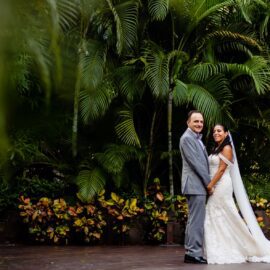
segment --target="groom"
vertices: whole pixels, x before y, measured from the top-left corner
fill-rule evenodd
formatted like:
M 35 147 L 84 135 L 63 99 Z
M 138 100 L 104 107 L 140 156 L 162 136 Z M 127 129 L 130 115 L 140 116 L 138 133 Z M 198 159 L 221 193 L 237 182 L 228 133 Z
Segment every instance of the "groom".
M 189 112 L 187 123 L 188 128 L 180 138 L 180 148 L 182 159 L 182 193 L 186 196 L 188 204 L 189 212 L 185 235 L 185 248 L 186 250 L 184 262 L 187 263 L 191 263 L 206 264 L 207 262 L 203 257 L 204 222 L 205 216 L 205 208 L 207 192 L 207 186 L 210 181 L 209 171 L 208 156 L 203 143 L 201 140 L 201 132 L 203 128 L 204 122 L 202 113 L 196 110 Z

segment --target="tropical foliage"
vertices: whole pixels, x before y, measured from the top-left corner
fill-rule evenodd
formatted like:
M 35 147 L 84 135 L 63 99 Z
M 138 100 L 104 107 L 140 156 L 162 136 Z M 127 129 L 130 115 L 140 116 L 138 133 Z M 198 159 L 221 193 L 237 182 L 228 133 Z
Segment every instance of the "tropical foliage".
M 51 243 L 57 244 L 60 243 L 67 244 L 71 242 L 81 241 L 92 244 L 104 241 L 104 236 L 106 233 L 111 236 L 115 235 L 122 240 L 124 236 L 128 237 L 128 233 L 136 219 L 141 223 L 145 223 L 147 229 L 145 231 L 145 237 L 147 241 L 164 242 L 166 234 L 166 224 L 168 220 L 168 212 L 171 208 L 176 214 L 183 213 L 187 214 L 185 205 L 183 204 L 175 209 L 171 198 L 168 194 L 164 196 L 157 178 L 154 184 L 148 188 L 148 193 L 147 200 L 143 202 L 134 197 L 130 197 L 126 199 L 116 193 L 112 192 L 109 199 L 106 199 L 105 189 L 99 193 L 97 197 L 90 203 L 77 202 L 74 206 L 70 205 L 62 198 L 53 200 L 46 197 L 41 198 L 37 201 L 23 196 L 20 197 L 20 202 L 19 209 L 22 220 L 27 226 L 31 239 L 38 242 Z
M 1 185 L 10 192 L 12 198 L 21 195 L 47 197 L 44 186 L 48 185 L 58 198 L 62 197 L 72 203 L 78 198 L 87 205 L 105 188 L 118 194 L 132 193 L 133 198 L 148 198 L 148 182 L 157 177 L 172 196 L 180 192 L 181 161 L 178 149 L 178 141 L 186 126 L 186 114 L 191 109 L 199 109 L 204 113 L 206 126 L 205 131 L 205 143 L 211 150 L 211 128 L 214 123 L 222 122 L 230 128 L 234 137 L 242 173 L 247 175 L 249 190 L 253 192 L 252 187 L 260 187 L 253 175 L 263 175 L 267 186 L 269 176 L 270 101 L 269 96 L 269 1 L 225 0 L 202 1 L 196 0 L 74 0 L 14 1 L 1 2 L 0 15 L 0 29 L 2 33 L 0 40 L 0 169 Z M 124 204 L 113 196 L 114 210 L 120 213 L 134 207 L 134 201 Z M 87 231 L 86 238 L 90 238 L 98 232 L 91 231 L 86 221 L 81 221 L 83 225 L 77 230 Z M 61 238 L 54 227 L 54 237 Z M 32 186 L 32 191 L 21 186 Z M 57 189 L 62 190 L 63 194 L 57 194 Z M 123 231 L 123 224 L 116 229 Z M 95 212 L 87 214 L 99 215 Z M 179 218 L 184 220 L 184 214 Z M 68 235 L 68 230 L 62 233 Z

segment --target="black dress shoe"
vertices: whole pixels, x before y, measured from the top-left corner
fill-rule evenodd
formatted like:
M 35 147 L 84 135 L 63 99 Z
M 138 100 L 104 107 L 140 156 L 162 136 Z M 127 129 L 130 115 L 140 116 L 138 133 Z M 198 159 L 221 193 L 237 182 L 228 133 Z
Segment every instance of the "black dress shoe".
M 203 261 L 206 265 L 208 263 L 206 259 L 202 257 L 200 257 L 201 261 Z
M 186 263 L 201 264 L 207 264 L 207 260 L 206 260 L 202 257 L 194 257 L 186 254 L 184 258 L 184 262 Z

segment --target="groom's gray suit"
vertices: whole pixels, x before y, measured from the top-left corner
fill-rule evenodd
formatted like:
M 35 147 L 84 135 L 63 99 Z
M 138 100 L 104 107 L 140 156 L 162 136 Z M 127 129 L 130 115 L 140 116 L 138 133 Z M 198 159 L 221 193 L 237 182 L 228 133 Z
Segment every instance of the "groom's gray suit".
M 182 157 L 182 193 L 187 197 L 189 212 L 188 220 L 186 228 L 185 241 L 186 254 L 195 257 L 202 257 L 203 255 L 204 222 L 205 216 L 205 207 L 207 191 L 207 186 L 210 182 L 208 158 L 206 150 L 200 138 L 200 134 L 195 133 L 189 127 L 180 138 L 180 149 Z

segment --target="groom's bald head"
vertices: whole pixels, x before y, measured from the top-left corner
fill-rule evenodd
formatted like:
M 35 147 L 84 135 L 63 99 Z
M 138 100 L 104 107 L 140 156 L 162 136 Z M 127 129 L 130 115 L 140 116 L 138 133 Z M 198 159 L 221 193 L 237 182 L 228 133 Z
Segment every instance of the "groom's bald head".
M 201 114 L 201 115 L 204 119 L 202 112 L 201 112 L 197 110 L 192 110 L 188 113 L 188 117 L 187 121 L 189 121 L 192 115 L 196 113 L 197 114 Z
M 194 110 L 195 111 L 191 111 L 188 115 L 188 118 L 187 123 L 188 127 L 194 132 L 197 133 L 201 133 L 204 125 L 204 119 L 202 113 L 198 111 Z

